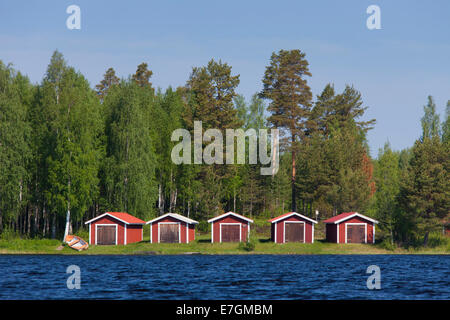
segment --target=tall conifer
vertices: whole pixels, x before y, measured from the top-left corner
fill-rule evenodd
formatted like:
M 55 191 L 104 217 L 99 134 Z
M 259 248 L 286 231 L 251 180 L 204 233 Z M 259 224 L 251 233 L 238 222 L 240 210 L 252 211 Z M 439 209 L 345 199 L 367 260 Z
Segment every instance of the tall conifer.
M 286 136 L 284 142 L 292 156 L 292 173 L 291 177 L 292 199 L 292 211 L 296 211 L 296 191 L 295 187 L 296 171 L 296 156 L 298 148 L 298 142 L 303 139 L 306 127 L 306 122 L 310 114 L 312 95 L 310 88 L 307 84 L 306 77 L 312 75 L 309 71 L 309 65 L 304 53 L 299 50 L 281 50 L 277 53 L 273 53 L 270 60 L 270 65 L 266 67 L 263 83 L 264 87 L 261 93 L 261 97 L 271 100 L 268 109 L 271 114 L 268 120 L 272 126 L 281 130 L 281 136 Z

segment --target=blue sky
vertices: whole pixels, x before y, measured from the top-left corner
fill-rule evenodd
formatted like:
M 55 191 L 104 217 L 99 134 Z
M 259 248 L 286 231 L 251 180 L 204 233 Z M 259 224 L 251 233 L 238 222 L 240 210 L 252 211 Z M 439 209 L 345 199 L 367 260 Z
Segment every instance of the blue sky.
M 445 105 L 450 96 L 450 1 L 383 1 L 377 0 L 331 1 L 249 1 L 195 1 L 60 1 L 14 1 L 0 0 L 0 61 L 13 63 L 15 68 L 28 75 L 33 82 L 40 82 L 55 48 L 62 52 L 70 64 L 85 75 L 93 87 L 101 80 L 106 69 L 113 66 L 120 77 L 125 77 L 135 72 L 136 66 L 142 62 L 147 62 L 154 73 L 152 80 L 155 86 L 163 88 L 185 84 L 192 67 L 205 65 L 211 58 L 219 59 L 231 65 L 235 74 L 240 74 L 240 84 L 237 91 L 249 98 L 262 87 L 261 80 L 272 52 L 282 49 L 300 49 L 306 53 L 312 75 L 308 81 L 315 97 L 330 82 L 341 92 L 347 83 L 361 92 L 365 105 L 369 107 L 365 119 L 377 118 L 376 128 L 368 133 L 370 151 L 374 157 L 387 140 L 395 150 L 411 146 L 421 133 L 420 122 L 428 95 L 434 96 L 442 121 L 445 111 Z M 376 3 L 381 9 L 381 30 L 368 30 L 366 26 L 366 7 Z M 66 26 L 66 7 L 76 3 L 81 9 L 81 30 L 69 30 Z

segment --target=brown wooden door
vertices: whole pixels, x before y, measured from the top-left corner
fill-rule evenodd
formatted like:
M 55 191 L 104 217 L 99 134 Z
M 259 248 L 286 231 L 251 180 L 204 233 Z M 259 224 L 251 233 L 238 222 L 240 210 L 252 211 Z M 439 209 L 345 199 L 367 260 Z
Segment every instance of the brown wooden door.
M 285 222 L 285 231 L 286 233 L 285 238 L 285 242 L 303 242 L 304 238 L 304 224 L 302 223 L 291 223 Z
M 97 226 L 97 244 L 100 245 L 115 245 L 116 243 L 116 226 L 112 225 L 113 226 Z
M 365 243 L 365 226 L 363 225 L 347 225 L 347 243 Z
M 221 236 L 222 242 L 240 242 L 240 231 L 241 225 L 228 225 L 222 224 L 221 227 Z
M 179 224 L 159 224 L 160 232 L 160 242 L 163 243 L 179 243 Z

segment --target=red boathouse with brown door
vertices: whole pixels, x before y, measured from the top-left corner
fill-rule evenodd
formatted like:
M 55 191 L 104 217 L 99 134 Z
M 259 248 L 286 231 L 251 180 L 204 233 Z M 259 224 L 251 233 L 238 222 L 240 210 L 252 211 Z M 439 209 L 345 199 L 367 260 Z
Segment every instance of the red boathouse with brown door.
M 234 242 L 245 242 L 249 238 L 250 232 L 250 223 L 253 223 L 253 220 L 246 217 L 233 212 L 228 212 L 208 220 L 208 223 L 211 223 L 211 243 Z
M 269 220 L 271 223 L 271 240 L 276 243 L 298 242 L 303 243 L 314 243 L 314 226 L 317 222 L 312 219 L 295 212 L 289 212 Z
M 174 213 L 167 213 L 145 223 L 150 225 L 150 243 L 188 243 L 195 240 L 195 226 L 198 222 L 184 216 Z
M 333 217 L 324 221 L 326 225 L 326 238 L 328 242 L 341 243 L 375 243 L 375 226 L 379 222 L 371 218 L 355 212 L 348 212 Z
M 125 212 L 107 212 L 84 223 L 89 225 L 89 244 L 100 245 L 125 245 L 131 243 L 138 242 L 143 240 L 143 226 L 146 222 Z

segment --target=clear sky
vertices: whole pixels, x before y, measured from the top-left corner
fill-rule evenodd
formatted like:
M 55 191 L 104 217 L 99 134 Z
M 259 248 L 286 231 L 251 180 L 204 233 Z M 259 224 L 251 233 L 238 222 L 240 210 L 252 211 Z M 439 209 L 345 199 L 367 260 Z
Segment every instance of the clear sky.
M 68 63 L 84 74 L 93 87 L 101 80 L 107 68 L 113 67 L 121 78 L 134 73 L 138 64 L 146 61 L 154 73 L 152 79 L 153 84 L 164 89 L 170 85 L 174 87 L 185 84 L 193 66 L 203 66 L 212 58 L 226 62 L 232 66 L 234 74 L 240 74 L 240 84 L 237 90 L 248 99 L 262 87 L 261 80 L 272 52 L 282 49 L 300 49 L 306 53 L 312 75 L 308 81 L 316 97 L 328 82 L 334 83 L 336 90 L 341 92 L 346 84 L 352 85 L 361 92 L 365 105 L 369 107 L 365 119 L 377 118 L 377 125 L 368 135 L 371 152 L 374 157 L 387 140 L 395 150 L 411 146 L 421 133 L 420 122 L 428 95 L 434 96 L 442 121 L 446 103 L 450 98 L 450 0 L 420 1 L 345 0 L 339 1 L 232 0 L 222 1 L 203 0 L 179 1 L 80 1 L 46 1 L 0 0 L 0 59 L 5 63 L 13 62 L 15 68 L 28 75 L 32 82 L 40 82 L 55 48 L 63 53 Z M 381 8 L 381 30 L 370 30 L 366 27 L 367 7 L 374 4 Z M 66 8 L 73 3 L 81 8 L 81 30 L 68 30 Z

